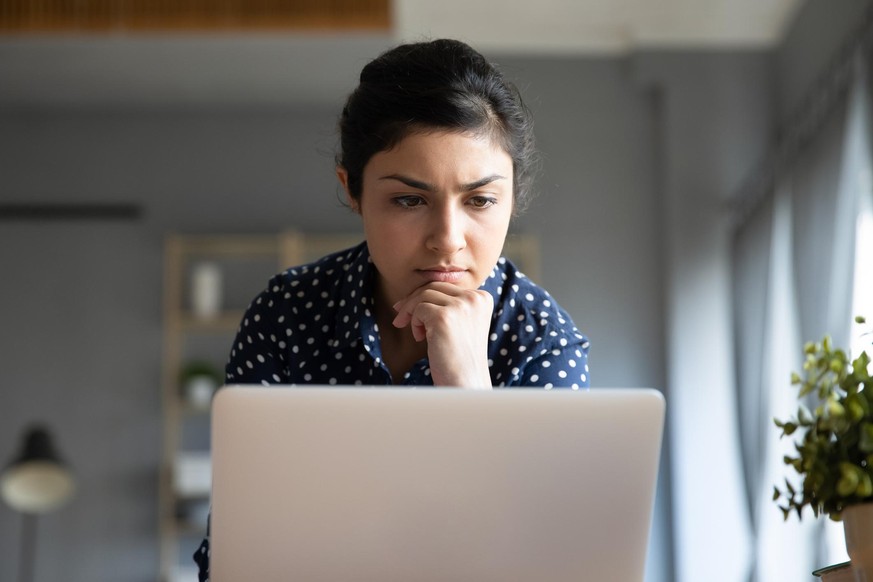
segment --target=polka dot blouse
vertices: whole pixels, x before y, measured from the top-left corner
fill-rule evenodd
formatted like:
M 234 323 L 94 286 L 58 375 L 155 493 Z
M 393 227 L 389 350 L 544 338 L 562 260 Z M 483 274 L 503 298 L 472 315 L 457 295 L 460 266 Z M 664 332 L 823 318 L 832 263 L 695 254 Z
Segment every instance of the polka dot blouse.
M 312 264 L 289 269 L 273 278 L 266 289 L 250 305 L 240 325 L 226 369 L 226 382 L 251 384 L 432 385 L 427 358 L 420 360 L 400 378 L 392 378 L 384 362 L 374 310 L 373 283 L 375 269 L 365 243 L 357 247 L 327 256 Z M 576 328 L 568 314 L 542 289 L 529 280 L 508 261 L 502 257 L 482 287 L 493 295 L 495 308 L 489 333 L 488 354 L 492 385 L 496 387 L 526 386 L 582 388 L 589 384 L 587 359 L 588 341 Z
M 384 363 L 374 311 L 373 293 L 375 269 L 365 242 L 357 247 L 329 255 L 311 264 L 290 269 L 274 277 L 248 308 L 239 327 L 226 368 L 226 383 L 264 384 L 383 385 L 388 384 L 433 385 L 427 358 L 420 360 L 399 379 L 394 379 Z M 489 332 L 488 363 L 493 387 L 585 388 L 589 385 L 588 340 L 577 329 L 568 314 L 542 289 L 528 279 L 508 260 L 501 258 L 481 288 L 493 295 L 495 308 Z M 201 582 L 209 580 L 209 544 L 206 538 L 194 555 Z

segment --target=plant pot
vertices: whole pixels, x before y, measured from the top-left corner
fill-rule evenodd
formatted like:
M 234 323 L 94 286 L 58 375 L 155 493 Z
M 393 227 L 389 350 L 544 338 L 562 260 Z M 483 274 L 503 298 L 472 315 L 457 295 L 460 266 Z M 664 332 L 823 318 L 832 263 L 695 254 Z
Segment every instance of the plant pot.
M 218 384 L 212 375 L 202 374 L 190 377 L 187 381 L 184 388 L 186 399 L 191 406 L 204 409 L 209 408 L 213 396 L 218 387 Z
M 851 561 L 856 582 L 873 582 L 873 503 L 864 503 L 847 507 L 842 513 L 847 550 Z

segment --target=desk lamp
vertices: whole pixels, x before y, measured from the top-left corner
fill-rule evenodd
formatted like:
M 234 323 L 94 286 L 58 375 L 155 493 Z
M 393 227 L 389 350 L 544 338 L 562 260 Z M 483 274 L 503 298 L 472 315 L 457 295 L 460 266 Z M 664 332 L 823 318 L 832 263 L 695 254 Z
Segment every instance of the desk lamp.
M 7 504 L 22 514 L 21 556 L 19 566 L 19 582 L 30 582 L 33 578 L 33 565 L 35 553 L 36 519 L 38 515 L 50 512 L 58 508 L 70 499 L 74 491 L 74 481 L 71 471 L 55 451 L 50 434 L 46 428 L 38 425 L 34 425 L 25 430 L 22 451 L 0 472 L 0 495 Z

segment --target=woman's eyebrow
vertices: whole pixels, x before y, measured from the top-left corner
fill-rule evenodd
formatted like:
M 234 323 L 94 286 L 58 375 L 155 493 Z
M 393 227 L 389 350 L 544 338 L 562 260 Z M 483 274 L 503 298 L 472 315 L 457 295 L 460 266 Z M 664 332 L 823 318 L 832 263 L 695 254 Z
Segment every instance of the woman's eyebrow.
M 436 189 L 433 185 L 405 176 L 397 174 L 392 174 L 378 178 L 381 180 L 395 180 L 415 189 L 431 192 L 435 191 Z
M 462 186 L 462 191 L 472 191 L 487 185 L 497 180 L 504 179 L 506 178 L 503 175 L 493 174 L 492 175 L 485 177 L 471 183 Z
M 437 188 L 431 184 L 414 179 L 410 177 L 398 174 L 392 174 L 381 177 L 380 180 L 396 180 L 412 188 L 430 192 L 434 192 Z M 482 187 L 500 179 L 505 179 L 503 175 L 493 174 L 470 183 L 461 186 L 461 191 L 472 191 Z

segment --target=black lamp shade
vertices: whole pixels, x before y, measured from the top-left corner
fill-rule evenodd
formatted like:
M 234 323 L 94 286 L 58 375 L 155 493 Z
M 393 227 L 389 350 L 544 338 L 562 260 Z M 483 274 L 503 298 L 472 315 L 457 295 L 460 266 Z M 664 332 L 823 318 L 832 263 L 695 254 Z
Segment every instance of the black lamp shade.
M 72 495 L 75 487 L 73 476 L 54 448 L 50 434 L 47 429 L 41 426 L 32 426 L 26 430 L 22 449 L 16 458 L 0 473 L 0 493 L 5 501 L 16 510 L 26 513 L 45 513 L 55 509 L 67 501 Z

